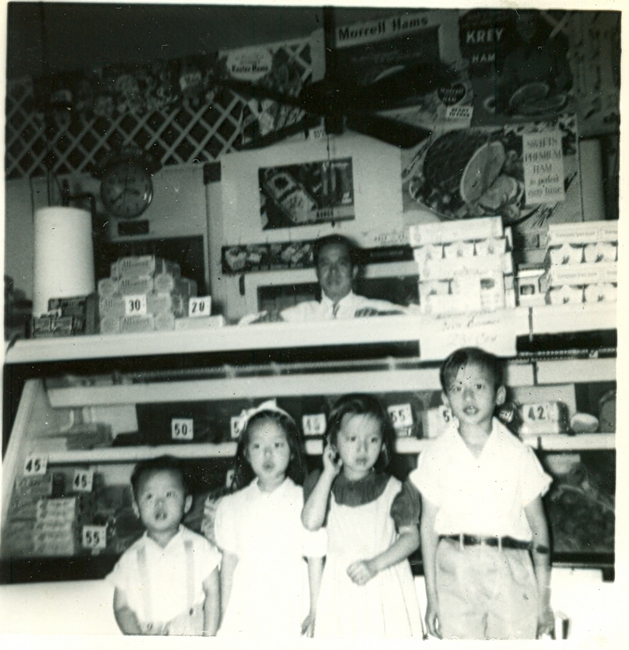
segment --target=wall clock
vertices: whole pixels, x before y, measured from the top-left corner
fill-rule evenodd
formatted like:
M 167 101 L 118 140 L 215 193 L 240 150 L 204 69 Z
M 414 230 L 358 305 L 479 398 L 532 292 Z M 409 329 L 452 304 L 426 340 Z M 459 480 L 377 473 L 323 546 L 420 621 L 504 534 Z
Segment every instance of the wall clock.
M 102 172 L 100 194 L 105 209 L 113 216 L 124 219 L 132 219 L 141 215 L 149 206 L 153 197 L 153 186 L 151 173 L 140 159 L 119 159 L 108 164 Z

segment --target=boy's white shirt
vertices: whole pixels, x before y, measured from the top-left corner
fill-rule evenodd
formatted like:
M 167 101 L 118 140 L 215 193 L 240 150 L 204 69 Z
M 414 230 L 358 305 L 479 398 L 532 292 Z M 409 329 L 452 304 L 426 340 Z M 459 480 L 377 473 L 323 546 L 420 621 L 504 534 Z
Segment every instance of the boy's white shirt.
M 546 492 L 552 480 L 544 471 L 533 451 L 519 440 L 494 418 L 492 422 L 492 431 L 479 458 L 474 457 L 463 441 L 454 422 L 437 438 L 428 442 L 427 447 L 420 455 L 417 469 L 411 473 L 410 478 L 422 495 L 438 508 L 435 524 L 435 532 L 440 535 L 458 534 L 462 533 L 483 536 L 507 536 L 527 541 L 533 536 L 523 508 L 533 500 Z
M 191 540 L 194 556 L 194 605 L 204 601 L 203 582 L 220 563 L 221 553 L 203 537 L 181 525 L 176 534 L 164 548 L 151 539 L 146 533 L 123 554 L 111 573 L 107 577 L 107 581 L 124 592 L 128 604 L 142 623 L 167 623 L 179 615 L 186 609 L 188 600 L 187 583 L 187 564 L 185 546 L 185 540 Z M 151 622 L 145 619 L 145 594 L 142 590 L 148 588 L 143 583 L 139 566 L 137 549 L 142 546 L 146 549 L 146 566 L 150 583 Z

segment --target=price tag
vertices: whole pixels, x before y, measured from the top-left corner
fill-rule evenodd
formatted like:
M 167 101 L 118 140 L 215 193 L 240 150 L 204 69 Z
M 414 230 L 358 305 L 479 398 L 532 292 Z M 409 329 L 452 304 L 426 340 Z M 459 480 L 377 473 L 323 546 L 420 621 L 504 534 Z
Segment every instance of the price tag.
M 93 487 L 93 476 L 94 474 L 93 469 L 77 469 L 74 471 L 73 486 L 73 490 L 79 492 L 91 492 Z
M 136 295 L 129 295 L 124 297 L 125 305 L 125 316 L 132 316 L 147 315 L 147 301 L 146 294 L 138 294 Z
M 536 404 L 528 404 L 522 406 L 522 417 L 524 421 L 529 422 L 547 421 L 551 419 L 551 407 L 550 403 L 540 403 Z
M 194 426 L 192 418 L 173 418 L 171 421 L 171 436 L 173 440 L 181 441 L 184 440 L 193 440 L 194 435 L 193 432 Z
M 231 439 L 238 439 L 242 433 L 243 423 L 242 419 L 238 416 L 232 416 L 230 422 Z
M 204 297 L 191 297 L 189 301 L 188 317 L 205 317 L 210 316 L 211 310 L 211 296 L 206 296 Z
M 326 419 L 325 414 L 321 413 L 319 414 L 314 414 L 304 415 L 302 418 L 302 428 L 305 436 L 321 436 L 325 434 L 326 426 Z
M 395 405 L 389 406 L 387 410 L 393 426 L 395 430 L 402 429 L 406 429 L 413 426 L 413 416 L 411 406 L 408 402 L 405 404 Z
M 231 468 L 226 472 L 225 481 L 225 487 L 227 488 L 231 488 L 235 478 L 235 469 Z
M 23 475 L 26 476 L 42 475 L 46 473 L 48 460 L 47 456 L 29 455 L 25 461 Z
M 82 529 L 82 547 L 88 549 L 105 549 L 107 542 L 107 526 L 89 525 L 84 525 Z

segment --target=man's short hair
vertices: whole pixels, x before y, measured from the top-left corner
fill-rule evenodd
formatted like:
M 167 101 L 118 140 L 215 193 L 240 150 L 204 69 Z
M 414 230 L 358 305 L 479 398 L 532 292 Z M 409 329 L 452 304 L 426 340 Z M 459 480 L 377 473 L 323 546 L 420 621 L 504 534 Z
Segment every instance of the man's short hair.
M 344 246 L 348 253 L 352 265 L 355 266 L 360 263 L 359 256 L 359 250 L 351 240 L 344 236 L 335 234 L 322 237 L 316 240 L 313 245 L 313 260 L 315 268 L 318 267 L 319 259 L 322 249 L 326 246 L 334 244 Z
M 503 385 L 503 369 L 501 361 L 494 355 L 479 348 L 473 347 L 469 347 L 459 349 L 453 352 L 443 363 L 440 370 L 440 380 L 443 391 L 447 393 L 449 388 L 456 377 L 460 369 L 465 367 L 469 364 L 475 364 L 485 369 L 492 375 L 495 389 Z
M 135 467 L 131 477 L 131 484 L 134 498 L 137 499 L 140 488 L 149 476 L 159 472 L 166 471 L 179 475 L 186 497 L 190 492 L 190 488 L 187 475 L 182 461 L 172 456 L 165 456 L 167 455 L 138 462 Z

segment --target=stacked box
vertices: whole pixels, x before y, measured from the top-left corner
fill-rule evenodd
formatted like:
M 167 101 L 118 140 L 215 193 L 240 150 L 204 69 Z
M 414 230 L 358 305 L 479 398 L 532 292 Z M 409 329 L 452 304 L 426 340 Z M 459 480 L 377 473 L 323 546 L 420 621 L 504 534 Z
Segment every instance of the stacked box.
M 414 256 L 419 268 L 419 282 L 420 312 L 424 314 L 449 314 L 500 310 L 515 306 L 511 233 L 510 229 L 503 229 L 501 217 L 488 217 L 460 222 L 441 222 L 415 225 L 410 228 L 410 240 L 414 248 Z
M 556 224 L 549 225 L 547 246 L 544 265 L 545 272 L 540 281 L 546 304 L 616 302 L 617 289 L 618 221 L 593 221 L 587 222 Z
M 108 334 L 171 330 L 175 329 L 175 319 L 187 316 L 189 299 L 197 295 L 197 286 L 195 281 L 181 276 L 180 265 L 151 255 L 120 258 L 111 265 L 111 277 L 100 280 L 98 284 L 100 325 L 100 333 Z M 129 301 L 136 301 L 140 313 L 131 313 Z
M 33 555 L 50 556 L 69 556 L 77 554 L 80 547 L 80 532 L 83 525 L 91 521 L 92 509 L 92 495 L 81 495 L 72 497 L 54 498 L 42 498 L 37 502 L 35 522 L 33 530 Z

